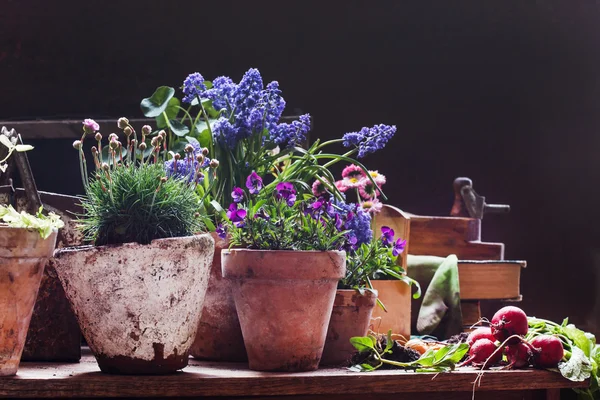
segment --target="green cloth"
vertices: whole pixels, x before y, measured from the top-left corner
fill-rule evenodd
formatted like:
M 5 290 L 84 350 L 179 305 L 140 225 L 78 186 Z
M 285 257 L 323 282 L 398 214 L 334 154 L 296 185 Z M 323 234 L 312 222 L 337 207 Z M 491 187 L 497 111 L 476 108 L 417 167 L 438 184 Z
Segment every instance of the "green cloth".
M 461 309 L 458 267 L 458 260 L 455 254 L 445 258 L 441 257 L 408 255 L 408 276 L 418 281 L 424 293 L 421 299 L 413 303 L 413 310 L 418 309 L 418 316 L 412 318 L 412 329 L 422 335 L 431 335 L 443 340 L 462 331 L 462 313 Z

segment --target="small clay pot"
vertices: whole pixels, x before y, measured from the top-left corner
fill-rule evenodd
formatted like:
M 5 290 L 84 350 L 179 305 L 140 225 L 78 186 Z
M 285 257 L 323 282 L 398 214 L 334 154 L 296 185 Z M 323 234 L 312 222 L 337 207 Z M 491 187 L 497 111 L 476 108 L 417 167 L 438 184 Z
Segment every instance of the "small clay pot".
M 119 374 L 164 374 L 174 372 L 188 366 L 189 350 L 195 337 L 207 285 L 214 248 L 214 241 L 208 233 L 203 235 L 153 240 L 150 244 L 127 243 L 120 245 L 75 247 L 60 249 L 55 252 L 56 269 L 66 294 L 76 315 L 82 332 L 102 371 Z
M 369 328 L 372 313 L 377 301 L 377 292 L 365 291 L 362 295 L 356 290 L 341 289 L 337 290 L 332 313 L 328 329 L 326 341 L 321 361 L 321 365 L 328 366 L 348 366 L 353 355 L 356 351 L 354 347 L 350 342 L 350 338 L 359 336 L 361 337 L 366 336 Z
M 16 375 L 24 345 L 33 309 L 39 288 L 46 261 L 52 255 L 56 242 L 57 232 L 52 233 L 48 238 L 42 239 L 39 232 L 22 228 L 15 228 L 0 226 L 0 376 Z
M 190 354 L 197 359 L 215 361 L 242 362 L 247 361 L 247 355 L 231 289 L 232 282 L 223 278 L 221 264 L 221 250 L 230 246 L 228 241 L 219 237 L 216 233 L 211 233 L 215 243 L 215 250 L 202 313 L 195 340 L 190 350 Z
M 338 282 L 345 274 L 345 251 L 281 251 L 233 249 L 221 251 L 223 276 L 233 282 L 232 290 L 247 352 L 250 369 L 264 371 L 285 371 L 292 372 L 317 370 L 321 358 Z

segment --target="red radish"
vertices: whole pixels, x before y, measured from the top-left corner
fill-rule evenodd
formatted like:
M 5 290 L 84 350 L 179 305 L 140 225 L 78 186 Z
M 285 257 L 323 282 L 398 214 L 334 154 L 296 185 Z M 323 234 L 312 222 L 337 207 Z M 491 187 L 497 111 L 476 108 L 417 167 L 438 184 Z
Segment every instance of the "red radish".
M 521 343 L 505 346 L 505 352 L 509 363 L 506 367 L 510 369 L 513 368 L 521 368 L 529 366 L 531 363 L 533 356 L 532 350 L 530 348 L 526 343 L 521 342 Z
M 502 355 L 501 351 L 495 351 L 498 349 L 493 341 L 484 338 L 476 341 L 469 349 L 469 355 L 467 359 L 458 366 L 468 365 L 472 364 L 477 366 L 484 365 L 484 363 L 487 368 L 500 362 Z M 493 356 L 490 360 L 490 358 L 493 353 Z
M 479 327 L 471 332 L 467 338 L 467 343 L 471 346 L 477 341 L 481 339 L 488 339 L 493 342 L 496 340 L 492 332 L 490 327 Z
M 526 314 L 520 308 L 512 306 L 506 306 L 497 311 L 494 315 L 491 322 L 491 332 L 498 341 L 503 342 L 511 336 L 516 335 L 525 336 L 528 331 L 528 323 Z M 519 343 L 519 338 L 516 337 L 509 340 L 508 344 L 515 344 Z
M 533 348 L 533 366 L 540 368 L 555 368 L 564 356 L 564 348 L 561 341 L 557 337 L 549 335 L 541 335 L 532 339 L 530 343 Z

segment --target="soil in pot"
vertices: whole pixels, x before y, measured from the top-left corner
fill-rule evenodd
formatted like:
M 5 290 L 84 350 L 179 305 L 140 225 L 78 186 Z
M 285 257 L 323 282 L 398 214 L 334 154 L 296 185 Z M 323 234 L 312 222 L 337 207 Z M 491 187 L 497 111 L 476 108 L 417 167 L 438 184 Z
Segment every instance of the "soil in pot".
M 190 348 L 195 336 L 206 289 L 215 243 L 209 234 L 194 236 L 154 240 L 148 245 L 133 243 L 96 247 L 92 246 L 60 249 L 55 252 L 56 269 L 66 294 L 72 305 L 83 334 L 103 372 L 123 374 L 161 374 L 174 372 L 185 367 L 188 362 Z
M 325 252 L 307 251 L 268 251 L 240 249 L 222 250 L 223 276 L 233 282 L 232 290 L 247 352 L 250 369 L 265 371 L 309 371 L 317 369 L 321 358 L 336 291 L 337 283 L 345 274 L 345 253 L 336 251 Z
M 376 306 L 377 294 L 370 291 L 365 291 L 362 295 L 356 290 L 341 289 L 343 290 L 337 290 L 328 329 L 326 341 L 321 361 L 321 365 L 328 366 L 349 366 L 352 356 L 356 351 L 350 342 L 350 338 L 358 336 L 366 336 L 370 326 L 372 313 L 375 306 Z
M 247 355 L 231 289 L 232 282 L 222 277 L 221 258 L 221 250 L 227 248 L 229 244 L 227 240 L 221 238 L 215 233 L 211 233 L 215 243 L 215 250 L 202 312 L 195 340 L 189 352 L 195 359 L 217 361 L 242 362 L 247 361 Z
M 56 241 L 56 232 L 46 239 L 42 239 L 38 231 L 19 228 L 0 227 L 0 376 L 16 375 L 24 345 L 33 309 L 39 288 L 46 261 L 52 254 Z

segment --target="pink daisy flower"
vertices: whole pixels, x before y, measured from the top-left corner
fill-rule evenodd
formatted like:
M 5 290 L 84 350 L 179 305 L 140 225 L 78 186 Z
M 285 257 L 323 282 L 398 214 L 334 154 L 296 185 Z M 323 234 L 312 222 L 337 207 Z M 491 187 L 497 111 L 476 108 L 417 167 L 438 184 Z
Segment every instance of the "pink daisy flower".
M 379 189 L 375 186 L 371 180 L 367 178 L 363 178 L 363 180 L 358 188 L 360 196 L 365 200 L 371 200 L 377 198 L 381 193 Z
M 383 204 L 376 198 L 371 199 L 373 200 L 367 200 L 360 203 L 362 208 L 366 211 L 372 214 L 376 214 L 380 212 L 382 208 Z
M 325 186 L 322 181 L 318 180 L 315 180 L 312 185 L 312 192 L 315 197 L 318 197 L 322 195 L 327 193 L 327 190 Z
M 378 173 L 378 171 L 376 170 L 374 171 L 368 171 L 370 176 L 372 177 L 376 184 L 380 187 L 384 184 L 386 183 L 386 177 L 382 174 Z
M 366 177 L 365 173 L 361 168 L 356 165 L 352 164 L 349 165 L 343 169 L 342 174 L 342 178 L 361 177 Z
M 338 190 L 343 193 L 347 191 L 350 188 L 344 184 L 346 183 L 342 180 L 335 182 L 335 185 Z

